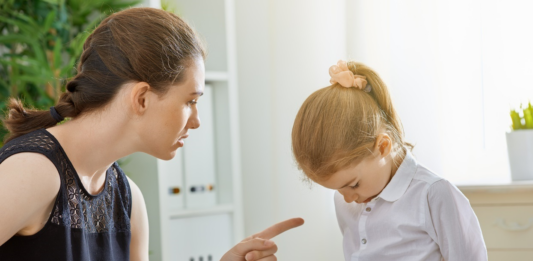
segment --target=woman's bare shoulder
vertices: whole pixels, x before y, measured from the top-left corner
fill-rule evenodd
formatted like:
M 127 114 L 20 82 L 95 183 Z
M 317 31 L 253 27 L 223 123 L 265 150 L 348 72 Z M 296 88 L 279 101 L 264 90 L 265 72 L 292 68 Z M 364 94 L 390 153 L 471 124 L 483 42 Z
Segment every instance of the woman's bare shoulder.
M 33 222 L 34 217 L 41 214 L 53 203 L 59 190 L 61 181 L 57 170 L 55 166 L 46 156 L 36 153 L 18 153 L 4 160 L 0 165 L 0 200 L 0 232 L 0 245 Z
M 59 181 L 59 176 L 56 168 L 54 164 L 44 155 L 39 153 L 29 152 L 21 152 L 13 155 L 4 160 L 0 165 L 0 175 L 4 174 L 5 175 L 21 176 L 34 175 L 33 178 L 44 178 L 47 180 L 52 176 L 56 177 L 56 180 Z

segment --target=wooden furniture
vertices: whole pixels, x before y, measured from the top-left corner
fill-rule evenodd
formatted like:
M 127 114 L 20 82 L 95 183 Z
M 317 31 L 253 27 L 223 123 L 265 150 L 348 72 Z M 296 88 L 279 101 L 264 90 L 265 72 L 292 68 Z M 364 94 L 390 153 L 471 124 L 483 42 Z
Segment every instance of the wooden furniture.
M 533 181 L 525 181 L 496 185 L 462 185 L 458 186 L 468 199 L 479 220 L 488 252 L 489 260 L 494 261 L 528 261 L 533 260 Z

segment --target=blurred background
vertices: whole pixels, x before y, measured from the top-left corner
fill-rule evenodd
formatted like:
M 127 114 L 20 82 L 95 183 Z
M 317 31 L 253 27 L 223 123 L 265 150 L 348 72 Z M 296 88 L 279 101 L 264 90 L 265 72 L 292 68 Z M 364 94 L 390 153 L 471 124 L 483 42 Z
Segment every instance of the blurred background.
M 419 162 L 457 185 L 472 189 L 476 186 L 496 186 L 512 183 L 505 132 L 511 131 L 511 110 L 521 111 L 533 96 L 531 81 L 533 66 L 533 36 L 528 32 L 533 24 L 533 2 L 525 0 L 431 0 L 386 1 L 342 0 L 315 1 L 293 0 L 198 0 L 90 1 L 64 0 L 20 1 L 6 0 L 1 5 L 0 28 L 0 108 L 4 109 L 8 96 L 21 96 L 28 105 L 44 109 L 53 105 L 66 80 L 75 73 L 74 66 L 84 39 L 101 19 L 110 13 L 131 6 L 146 6 L 165 9 L 179 15 L 189 22 L 205 39 L 209 52 L 206 64 L 206 78 L 209 94 L 199 115 L 207 117 L 196 136 L 209 137 L 210 142 L 196 138 L 194 130 L 182 153 L 172 162 L 162 162 L 145 155 L 135 155 L 129 159 L 123 159 L 122 166 L 141 188 L 147 200 L 151 230 L 151 260 L 217 260 L 222 251 L 247 236 L 260 231 L 275 223 L 291 217 L 303 217 L 307 223 L 274 239 L 280 245 L 278 260 L 343 260 L 342 237 L 336 221 L 332 191 L 304 182 L 291 154 L 291 133 L 293 121 L 301 104 L 312 92 L 329 85 L 328 68 L 340 59 L 362 62 L 374 68 L 387 83 L 404 126 L 407 140 L 415 145 L 414 153 Z M 530 232 L 502 236 L 531 238 Z M 528 244 L 519 252 L 530 254 L 533 247 Z

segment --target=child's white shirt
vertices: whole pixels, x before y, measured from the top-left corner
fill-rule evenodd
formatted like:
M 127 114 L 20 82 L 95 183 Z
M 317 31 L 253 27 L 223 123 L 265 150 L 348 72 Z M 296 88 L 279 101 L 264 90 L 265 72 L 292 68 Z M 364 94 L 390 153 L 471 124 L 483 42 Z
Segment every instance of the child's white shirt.
M 478 220 L 467 199 L 454 185 L 417 163 L 412 154 L 408 152 L 403 162 L 389 183 L 379 195 L 368 203 L 358 204 L 354 202 L 346 203 L 342 195 L 336 192 L 334 198 L 337 217 L 343 237 L 344 256 L 346 261 L 403 261 L 438 261 L 442 260 L 451 261 L 470 261 L 487 260 L 487 252 Z

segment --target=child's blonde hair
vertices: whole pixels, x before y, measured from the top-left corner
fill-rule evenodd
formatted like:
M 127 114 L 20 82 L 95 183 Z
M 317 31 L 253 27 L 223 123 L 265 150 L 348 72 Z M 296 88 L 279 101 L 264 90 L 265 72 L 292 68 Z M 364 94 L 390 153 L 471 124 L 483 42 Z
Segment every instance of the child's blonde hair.
M 334 173 L 358 161 L 371 154 L 375 145 L 376 138 L 380 133 L 385 132 L 393 139 L 393 146 L 392 150 L 397 156 L 394 160 L 403 159 L 405 153 L 404 146 L 412 150 L 412 145 L 404 141 L 403 127 L 394 107 L 387 87 L 376 72 L 363 64 L 354 62 L 347 62 L 348 69 L 355 75 L 365 76 L 372 89 L 368 92 L 355 88 L 346 88 L 337 83 L 319 90 L 310 95 L 302 105 L 296 117 L 292 132 L 292 147 L 294 155 L 299 167 L 307 177 L 314 181 L 327 179 Z

